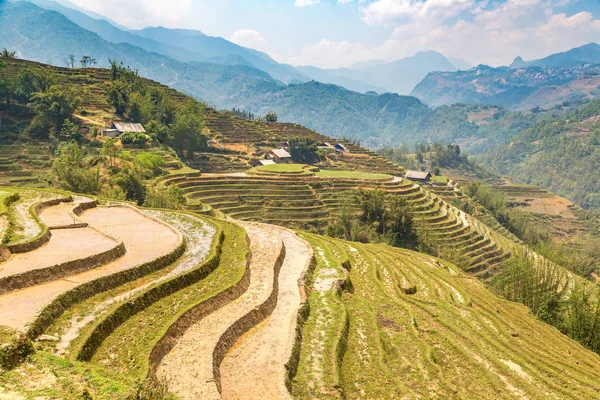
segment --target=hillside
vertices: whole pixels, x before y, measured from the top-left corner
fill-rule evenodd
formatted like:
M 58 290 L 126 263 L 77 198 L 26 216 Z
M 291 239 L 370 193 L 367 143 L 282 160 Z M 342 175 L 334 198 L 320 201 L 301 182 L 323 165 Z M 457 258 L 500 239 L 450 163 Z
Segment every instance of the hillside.
M 31 282 L 17 292 L 5 286 L 14 271 L 23 270 L 21 254 L 4 263 L 0 312 L 3 317 L 2 343 L 12 343 L 24 355 L 33 350 L 12 328 L 37 341 L 35 353 L 21 364 L 9 344 L 3 351 L 13 364 L 0 372 L 0 393 L 5 396 L 55 396 L 69 400 L 86 396 L 98 399 L 133 398 L 141 395 L 165 397 L 164 388 L 183 399 L 252 398 L 391 398 L 398 395 L 472 398 L 473 394 L 498 398 L 545 398 L 550 394 L 563 398 L 593 397 L 599 390 L 596 379 L 600 358 L 533 317 L 525 307 L 501 299 L 449 262 L 410 251 L 382 245 L 362 245 L 303 233 L 298 236 L 285 229 L 162 210 L 140 210 L 124 205 L 109 206 L 80 197 L 73 202 L 63 193 L 48 192 L 48 198 L 64 198 L 63 203 L 49 203 L 40 214 L 40 224 L 72 223 L 68 213 L 77 207 L 76 220 L 90 225 L 86 229 L 68 225 L 54 231 L 46 247 L 32 248 L 26 257 L 43 257 L 42 252 L 55 251 L 34 269 L 25 272 L 31 277 L 44 276 L 43 281 Z M 79 250 L 70 257 L 93 257 L 102 247 L 80 247 L 84 229 L 108 242 L 118 236 L 128 252 L 103 266 L 80 271 L 52 268 L 63 256 L 55 250 L 64 245 Z M 167 382 L 165 388 L 144 380 L 147 374 Z M 22 201 L 35 202 L 25 190 L 19 190 Z M 29 293 L 38 293 L 36 302 L 27 301 Z M 143 244 L 138 237 L 143 230 L 146 236 Z M 294 351 L 286 344 L 295 339 Z
M 467 103 L 499 105 L 519 110 L 525 110 L 537 107 L 547 108 L 564 102 L 598 97 L 598 91 L 600 68 L 597 64 L 577 65 L 571 66 L 559 66 L 555 67 L 535 66 L 527 66 L 517 69 L 511 69 L 506 67 L 494 68 L 482 65 L 466 71 L 450 72 L 437 72 L 431 73 L 415 87 L 411 94 L 431 106 L 447 105 L 457 103 Z
M 396 132 L 406 126 L 413 131 L 416 121 L 430 110 L 416 98 L 389 94 L 374 96 L 350 91 L 334 85 L 319 84 L 314 82 L 286 85 L 265 72 L 246 63 L 230 65 L 203 61 L 184 62 L 158 52 L 163 46 L 174 42 L 186 47 L 169 47 L 169 52 L 187 52 L 198 47 L 199 40 L 208 40 L 206 36 L 193 35 L 186 39 L 181 32 L 173 31 L 161 36 L 166 43 L 160 43 L 155 40 L 134 35 L 137 40 L 151 40 L 143 43 L 153 52 L 129 43 L 113 43 L 92 32 L 77 25 L 59 12 L 45 10 L 27 2 L 1 4 L 0 40 L 6 47 L 17 51 L 20 57 L 61 66 L 65 65 L 67 57 L 71 54 L 76 55 L 76 62 L 85 54 L 95 59 L 100 67 L 107 67 L 109 58 L 119 61 L 139 71 L 141 75 L 160 82 L 223 109 L 241 108 L 262 115 L 272 110 L 279 114 L 280 120 L 301 123 L 330 136 L 372 141 L 375 145 L 388 141 Z M 129 40 L 133 34 L 125 32 L 110 40 Z M 164 32 L 159 29 L 139 33 L 153 38 L 152 31 Z M 264 60 L 262 56 L 255 54 L 256 58 Z M 119 29 L 109 24 L 111 30 Z M 229 50 L 223 51 L 217 54 L 226 54 Z M 247 61 L 249 56 L 243 55 Z
M 2 136 L 0 206 L 0 396 L 113 399 L 357 398 L 440 397 L 547 398 L 593 397 L 599 390 L 600 347 L 588 327 L 597 323 L 590 310 L 573 319 L 575 307 L 594 309 L 594 302 L 574 303 L 586 280 L 550 262 L 498 224 L 490 213 L 469 213 L 455 206 L 469 201 L 463 192 L 441 180 L 430 186 L 403 179 L 404 168 L 346 140 L 347 153 L 328 152 L 312 162 L 250 167 L 269 150 L 299 137 L 319 143 L 333 139 L 298 124 L 251 121 L 195 103 L 190 97 L 126 70 L 58 68 L 22 60 L 8 60 L 1 76 L 13 77 L 54 72 L 54 86 L 79 91 L 81 99 L 74 116 L 76 135 L 32 139 L 26 134 L 39 116 L 22 106 L 17 95 L 10 105 L 2 104 Z M 98 127 L 123 118 L 108 101 L 109 89 L 126 82 L 136 89 L 125 93 L 137 103 L 144 110 L 140 97 L 157 99 L 154 109 L 170 108 L 175 120 L 169 124 L 147 123 L 150 142 L 129 144 L 121 137 L 117 152 L 93 132 Z M 67 165 L 69 170 L 83 175 L 97 170 L 104 187 L 100 196 L 62 191 L 61 162 L 82 147 L 88 152 L 82 160 Z M 200 120 L 201 133 L 212 140 L 212 146 L 182 149 L 173 137 L 182 118 L 187 130 Z M 506 288 L 522 289 L 524 284 L 513 276 L 548 276 L 520 293 L 535 296 L 533 304 Z M 135 175 L 154 154 L 163 161 L 157 174 Z M 10 171 L 30 171 L 29 180 L 20 181 Z M 177 202 L 163 201 L 161 194 L 177 194 Z M 137 191 L 120 190 L 134 180 Z M 158 140 L 161 129 L 168 129 L 167 139 Z M 498 295 L 527 304 L 530 308 L 502 299 Z M 145 188 L 146 202 L 135 197 Z M 14 187 L 19 183 L 47 188 Z M 580 342 L 574 341 L 550 323 Z
M 580 107 L 576 110 L 561 117 L 540 122 L 516 136 L 506 145 L 481 158 L 483 162 L 492 169 L 519 182 L 537 185 L 566 197 L 583 207 L 598 210 L 600 206 L 597 197 L 599 189 L 596 171 L 600 166 L 598 149 L 600 137 L 598 118 L 600 114 L 599 103 L 597 100 Z

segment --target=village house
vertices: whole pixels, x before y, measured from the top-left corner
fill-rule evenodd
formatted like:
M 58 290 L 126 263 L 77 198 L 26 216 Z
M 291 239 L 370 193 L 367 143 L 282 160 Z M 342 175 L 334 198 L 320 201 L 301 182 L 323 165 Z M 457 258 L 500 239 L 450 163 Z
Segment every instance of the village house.
M 137 133 L 147 133 L 141 123 L 136 123 L 114 122 L 112 127 L 108 129 L 102 129 L 102 136 L 111 137 L 117 137 L 126 132 Z
M 291 156 L 286 150 L 282 149 L 273 149 L 268 152 L 265 156 L 265 160 L 272 160 L 275 164 L 289 163 L 292 161 Z
M 327 142 L 324 142 L 316 146 L 320 149 L 329 150 L 334 150 L 335 148 L 334 146 Z
M 431 179 L 432 176 L 430 172 L 424 171 L 407 171 L 405 175 L 405 178 L 411 181 L 417 182 L 428 183 Z
M 268 165 L 273 165 L 276 163 L 271 159 L 264 159 L 262 160 L 255 160 L 250 162 L 251 166 L 256 167 Z
M 338 152 L 343 153 L 349 153 L 348 149 L 343 145 L 343 144 L 339 143 L 335 146 L 335 150 Z

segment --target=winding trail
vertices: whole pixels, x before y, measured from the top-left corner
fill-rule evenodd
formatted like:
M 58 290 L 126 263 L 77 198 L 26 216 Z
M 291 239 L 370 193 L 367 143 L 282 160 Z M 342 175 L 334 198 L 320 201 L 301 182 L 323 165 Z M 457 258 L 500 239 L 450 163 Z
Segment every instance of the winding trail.
M 222 337 L 232 325 L 265 302 L 273 291 L 274 275 L 274 266 L 281 252 L 283 244 L 279 237 L 266 227 L 250 223 L 243 223 L 250 240 L 250 249 L 252 257 L 249 267 L 250 271 L 250 283 L 247 291 L 234 301 L 224 306 L 201 320 L 185 332 L 171 352 L 163 358 L 157 370 L 157 377 L 166 380 L 170 391 L 185 399 L 200 399 L 204 400 L 221 399 L 217 384 L 213 367 L 213 357 Z
M 279 288 L 277 305 L 271 316 L 242 337 L 226 357 L 221 365 L 222 398 L 227 400 L 234 399 L 286 399 L 291 398 L 285 385 L 286 373 L 285 365 L 290 358 L 294 342 L 297 313 L 302 302 L 298 282 L 303 272 L 308 268 L 313 254 L 310 245 L 288 230 L 277 228 L 273 229 L 282 240 L 286 248 L 286 256 L 279 275 Z
M 58 295 L 83 283 L 91 281 L 97 278 L 128 269 L 149 261 L 173 251 L 181 242 L 182 238 L 180 234 L 167 225 L 156 221 L 131 208 L 125 207 L 98 207 L 84 212 L 79 218 L 93 226 L 123 241 L 127 251 L 125 255 L 112 262 L 97 268 L 39 285 L 8 293 L 0 297 L 0 320 L 2 324 L 18 330 L 24 331 L 42 309 Z M 80 244 L 79 240 L 76 236 L 69 243 L 74 251 Z M 40 251 L 45 251 L 48 245 L 27 254 L 32 255 Z M 55 231 L 52 237 L 59 238 L 54 234 L 60 231 Z

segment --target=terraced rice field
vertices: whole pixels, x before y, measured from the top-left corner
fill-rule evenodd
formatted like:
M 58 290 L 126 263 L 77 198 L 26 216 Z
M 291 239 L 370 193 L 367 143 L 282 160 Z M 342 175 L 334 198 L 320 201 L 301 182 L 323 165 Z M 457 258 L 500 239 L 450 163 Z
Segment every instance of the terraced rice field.
M 43 229 L 52 223 L 50 241 L 0 264 L 0 274 L 15 276 L 13 268 L 50 271 L 43 282 L 0 295 L 1 324 L 19 330 L 38 342 L 36 354 L 12 370 L 0 371 L 0 397 L 17 398 L 21 396 L 78 399 L 87 393 L 97 399 L 120 399 L 135 395 L 136 388 L 149 377 L 162 383 L 175 397 L 185 399 L 448 398 L 504 398 L 593 398 L 600 393 L 600 357 L 583 349 L 554 329 L 535 320 L 523 306 L 498 299 L 477 280 L 447 261 L 388 246 L 351 243 L 261 223 L 216 219 L 187 213 L 158 210 L 140 210 L 123 205 L 108 207 L 89 199 L 74 197 L 50 204 L 38 213 Z M 471 220 L 418 187 L 391 180 L 382 184 L 388 191 L 410 196 L 416 207 L 430 202 L 440 213 L 431 213 L 430 218 L 461 226 L 476 237 L 478 231 L 470 227 Z M 94 242 L 82 232 L 91 230 L 112 244 L 121 243 L 127 251 L 97 265 L 86 259 Z M 52 253 L 58 262 L 66 253 L 48 251 L 56 246 L 71 247 L 72 255 L 82 262 L 84 272 L 52 268 Z M 2 326 L 0 340 L 13 340 L 14 334 Z M 25 262 L 46 253 L 47 265 Z M 58 236 L 64 231 L 70 231 L 71 237 Z
M 447 249 L 461 266 L 470 273 L 483 279 L 491 278 L 497 273 L 498 269 L 509 256 L 493 239 L 475 229 L 463 213 L 448 204 L 441 198 L 424 188 L 399 178 L 375 179 L 323 178 L 295 173 L 271 173 L 267 178 L 260 175 L 227 175 L 211 174 L 206 176 L 174 177 L 166 180 L 166 184 L 175 184 L 182 188 L 189 200 L 201 202 L 236 219 L 274 224 L 305 229 L 323 229 L 334 216 L 338 215 L 345 209 L 355 213 L 360 212 L 356 194 L 358 189 L 378 189 L 392 195 L 404 198 L 411 205 L 417 225 L 442 247 Z M 364 177 L 379 178 L 379 175 L 360 175 Z
M 52 161 L 52 156 L 47 142 L 28 140 L 9 141 L 5 140 L 0 142 L 0 186 L 13 186 L 17 185 L 40 186 L 44 186 L 44 175 L 49 171 Z
M 314 273 L 314 289 L 309 298 L 310 313 L 304 326 L 298 366 L 292 382 L 292 394 L 297 398 L 344 398 L 363 399 L 386 398 L 593 398 L 598 395 L 598 371 L 594 369 L 600 360 L 596 355 L 583 364 L 580 357 L 586 357 L 587 352 L 555 330 L 531 319 L 526 307 L 497 299 L 478 281 L 469 277 L 449 263 L 424 255 L 380 245 L 362 245 L 307 235 L 306 238 L 316 250 L 317 267 Z

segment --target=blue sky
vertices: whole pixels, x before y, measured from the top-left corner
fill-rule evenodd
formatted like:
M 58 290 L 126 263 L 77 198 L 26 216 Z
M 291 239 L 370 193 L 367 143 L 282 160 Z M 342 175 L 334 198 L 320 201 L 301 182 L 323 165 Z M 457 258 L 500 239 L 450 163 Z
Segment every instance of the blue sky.
M 462 58 L 473 64 L 484 63 L 492 65 L 508 64 L 517 54 L 527 60 L 541 57 L 594 41 L 600 42 L 600 0 L 147 0 L 70 0 L 80 6 L 95 11 L 131 28 L 139 28 L 152 25 L 197 29 L 213 36 L 220 36 L 246 46 L 267 52 L 279 61 L 299 65 L 314 65 L 326 68 L 345 67 L 357 62 L 373 59 L 393 60 L 413 55 L 420 50 L 436 50 L 449 57 Z

